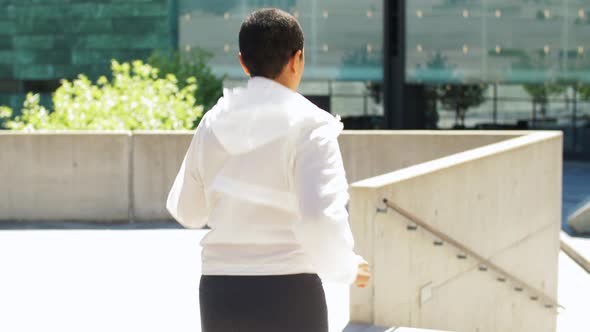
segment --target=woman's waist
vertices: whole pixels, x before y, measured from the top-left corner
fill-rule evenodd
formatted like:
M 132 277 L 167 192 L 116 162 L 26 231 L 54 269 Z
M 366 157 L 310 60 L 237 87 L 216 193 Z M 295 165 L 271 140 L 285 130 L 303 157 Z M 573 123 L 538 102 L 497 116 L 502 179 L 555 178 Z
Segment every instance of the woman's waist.
M 258 225 L 254 223 L 240 222 L 235 222 L 232 224 L 219 224 L 211 225 L 211 229 L 205 236 L 200 243 L 203 248 L 208 248 L 213 251 L 220 250 L 226 250 L 254 252 L 266 252 L 270 250 L 284 252 L 288 252 L 300 250 L 300 244 L 296 237 L 291 225 L 276 225 L 271 224 L 265 225 Z
M 312 273 L 314 272 L 306 255 L 299 244 L 295 243 L 287 243 L 279 244 L 276 243 L 272 244 L 203 244 L 202 257 L 203 274 L 252 275 L 257 275 L 268 274 L 272 275 L 294 273 Z

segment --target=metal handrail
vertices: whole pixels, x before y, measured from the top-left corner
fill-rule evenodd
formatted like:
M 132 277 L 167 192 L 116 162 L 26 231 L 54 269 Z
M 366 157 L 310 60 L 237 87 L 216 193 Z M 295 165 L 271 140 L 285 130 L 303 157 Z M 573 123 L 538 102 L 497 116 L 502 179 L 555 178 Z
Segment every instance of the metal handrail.
M 418 217 L 394 203 L 385 198 L 383 202 L 385 205 L 409 220 L 427 231 L 443 241 L 448 243 L 460 250 L 465 255 L 470 256 L 478 260 L 481 266 L 492 269 L 498 272 L 503 280 L 503 282 L 507 278 L 512 280 L 516 285 L 514 289 L 519 291 L 526 290 L 531 293 L 530 300 L 537 300 L 539 299 L 545 303 L 545 307 L 549 308 L 556 307 L 564 308 L 554 299 L 543 292 L 531 286 L 527 283 L 519 278 L 513 275 L 501 267 L 487 259 L 468 247 L 444 233 L 436 229 L 425 222 Z

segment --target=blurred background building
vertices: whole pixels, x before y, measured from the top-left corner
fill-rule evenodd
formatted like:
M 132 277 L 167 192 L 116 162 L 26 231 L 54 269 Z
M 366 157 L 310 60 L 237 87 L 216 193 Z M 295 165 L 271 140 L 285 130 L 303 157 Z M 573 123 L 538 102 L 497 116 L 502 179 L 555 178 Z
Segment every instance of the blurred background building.
M 154 50 L 175 49 L 186 52 L 201 48 L 213 53 L 210 63 L 215 73 L 225 77 L 224 86 L 241 85 L 245 78 L 236 59 L 238 50 L 237 33 L 244 16 L 256 8 L 272 6 L 287 10 L 300 20 L 306 36 L 306 70 L 301 92 L 324 109 L 342 116 L 349 129 L 558 129 L 565 133 L 564 149 L 567 158 L 590 158 L 590 25 L 590 0 L 423 0 L 401 1 L 373 0 L 116 0 L 81 0 L 61 1 L 1 0 L 0 5 L 0 104 L 20 105 L 27 91 L 42 93 L 46 102 L 61 78 L 73 78 L 79 73 L 86 73 L 92 78 L 108 73 L 111 57 L 119 60 L 146 59 Z

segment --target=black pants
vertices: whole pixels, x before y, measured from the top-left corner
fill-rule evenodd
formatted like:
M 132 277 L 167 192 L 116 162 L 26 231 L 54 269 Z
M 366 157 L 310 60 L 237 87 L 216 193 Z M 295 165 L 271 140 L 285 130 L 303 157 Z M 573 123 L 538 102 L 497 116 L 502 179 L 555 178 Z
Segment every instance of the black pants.
M 328 322 L 326 301 L 321 281 L 316 274 L 296 274 L 294 275 L 266 276 L 202 276 L 200 283 L 200 307 L 202 332 L 328 332 Z

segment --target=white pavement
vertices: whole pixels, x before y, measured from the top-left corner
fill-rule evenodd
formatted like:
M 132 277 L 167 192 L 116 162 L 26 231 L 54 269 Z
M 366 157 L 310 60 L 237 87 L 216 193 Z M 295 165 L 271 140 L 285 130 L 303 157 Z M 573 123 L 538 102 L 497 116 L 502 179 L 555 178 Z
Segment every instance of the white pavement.
M 198 243 L 206 231 L 172 229 L 168 230 L 5 230 L 0 232 L 0 331 L 15 332 L 49 331 L 70 332 L 110 332 L 149 331 L 199 332 L 200 328 L 198 300 L 198 286 L 200 274 L 200 249 Z M 345 287 L 328 286 L 326 290 L 329 301 L 332 327 L 348 318 L 348 295 Z M 340 330 L 345 326 L 340 323 Z
M 198 301 L 198 284 L 200 273 L 200 249 L 198 244 L 205 231 L 166 229 L 159 230 L 0 230 L 0 331 L 17 332 L 57 331 L 62 332 L 127 332 L 131 331 L 154 332 L 168 331 L 179 332 L 200 332 Z M 584 323 L 590 303 L 590 276 L 566 256 L 560 255 L 559 301 L 568 308 L 558 319 L 559 332 L 588 331 Z M 327 288 L 331 324 L 348 318 L 348 296 L 346 289 Z M 378 332 L 407 330 L 350 325 L 345 332 Z
M 590 331 L 590 324 L 588 320 L 588 316 L 590 312 L 590 275 L 581 267 L 563 252 L 561 252 L 559 258 L 558 300 L 561 305 L 565 307 L 558 316 L 557 323 L 557 332 L 586 332 Z M 585 240 L 590 241 L 590 239 Z

